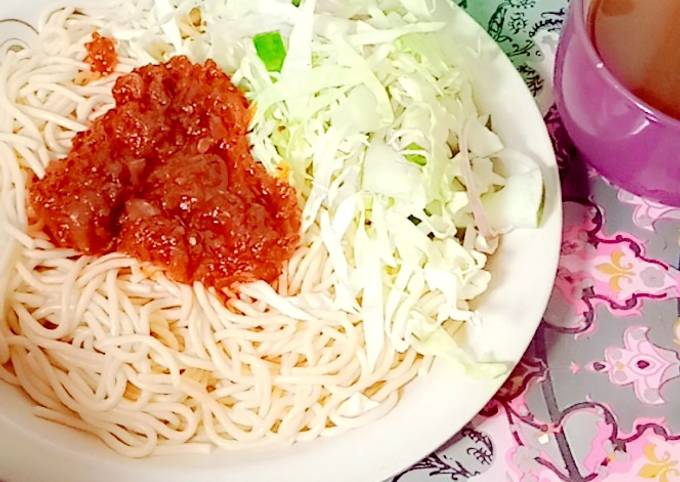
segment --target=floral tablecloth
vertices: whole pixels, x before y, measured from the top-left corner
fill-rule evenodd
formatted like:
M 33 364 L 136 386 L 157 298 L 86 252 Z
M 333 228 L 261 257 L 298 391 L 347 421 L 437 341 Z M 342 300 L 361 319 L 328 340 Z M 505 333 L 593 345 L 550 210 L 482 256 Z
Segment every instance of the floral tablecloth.
M 556 149 L 564 194 L 564 236 L 556 285 L 541 327 L 524 357 L 502 389 L 483 411 L 445 446 L 388 482 L 478 481 L 483 482 L 585 482 L 680 481 L 680 274 L 678 267 L 680 252 L 680 209 L 668 207 L 636 197 L 613 186 L 583 165 L 566 135 L 552 101 L 552 73 L 555 51 L 568 2 L 564 0 L 455 0 L 487 29 L 513 60 L 542 108 Z

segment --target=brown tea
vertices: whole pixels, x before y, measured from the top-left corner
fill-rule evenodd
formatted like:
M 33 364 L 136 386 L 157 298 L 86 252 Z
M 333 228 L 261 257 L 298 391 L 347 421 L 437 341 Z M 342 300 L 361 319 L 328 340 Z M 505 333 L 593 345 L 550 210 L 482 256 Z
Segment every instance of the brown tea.
M 629 89 L 637 96 L 653 107 L 674 117 L 680 119 L 680 0 L 593 0 L 590 15 L 590 29 L 595 45 L 607 68 Z

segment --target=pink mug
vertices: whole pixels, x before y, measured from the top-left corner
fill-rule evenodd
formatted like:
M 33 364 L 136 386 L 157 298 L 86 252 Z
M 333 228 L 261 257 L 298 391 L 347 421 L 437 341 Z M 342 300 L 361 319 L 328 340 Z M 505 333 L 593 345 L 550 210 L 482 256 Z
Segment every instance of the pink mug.
M 588 29 L 588 16 L 592 0 L 571 0 L 570 9 L 557 52 L 555 80 L 556 102 L 565 127 L 581 155 L 604 176 L 621 187 L 635 194 L 670 205 L 680 206 L 680 119 L 676 119 L 655 109 L 637 97 L 612 75 L 604 64 L 593 43 Z

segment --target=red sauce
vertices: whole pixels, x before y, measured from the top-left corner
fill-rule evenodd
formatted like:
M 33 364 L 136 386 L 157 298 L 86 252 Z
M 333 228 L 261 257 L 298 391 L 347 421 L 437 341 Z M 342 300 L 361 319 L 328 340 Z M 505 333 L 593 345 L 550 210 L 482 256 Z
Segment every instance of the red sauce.
M 52 161 L 44 178 L 33 182 L 30 188 L 30 200 L 35 212 L 57 245 L 76 249 L 87 254 L 98 255 L 118 250 L 165 268 L 174 280 L 187 283 L 198 281 L 220 288 L 239 282 L 260 279 L 273 282 L 299 242 L 300 213 L 293 188 L 269 175 L 251 156 L 246 135 L 249 117 L 248 101 L 212 60 L 200 65 L 193 64 L 185 57 L 175 57 L 166 64 L 145 66 L 119 78 L 113 89 L 116 107 L 94 122 L 90 129 L 76 136 L 70 153 L 65 159 Z
M 118 63 L 118 59 L 114 41 L 110 38 L 101 36 L 98 32 L 94 32 L 92 41 L 85 44 L 86 49 L 88 53 L 85 60 L 89 65 L 92 71 L 102 75 L 109 75 L 113 72 Z

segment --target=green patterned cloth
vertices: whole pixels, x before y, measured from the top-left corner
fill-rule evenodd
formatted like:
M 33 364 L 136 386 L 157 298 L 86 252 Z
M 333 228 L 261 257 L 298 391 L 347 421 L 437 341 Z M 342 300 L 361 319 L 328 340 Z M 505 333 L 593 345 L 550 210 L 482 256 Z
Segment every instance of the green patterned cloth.
M 568 4 L 568 0 L 454 0 L 484 27 L 508 55 L 522 75 L 544 112 L 552 105 L 552 90 L 551 85 L 554 54 Z
M 499 44 L 514 63 L 527 82 L 532 92 L 537 93 L 544 81 L 533 66 L 542 53 L 535 40 L 538 34 L 549 32 L 558 33 L 561 28 L 568 1 L 564 0 L 458 0 L 459 5 L 481 24 Z

